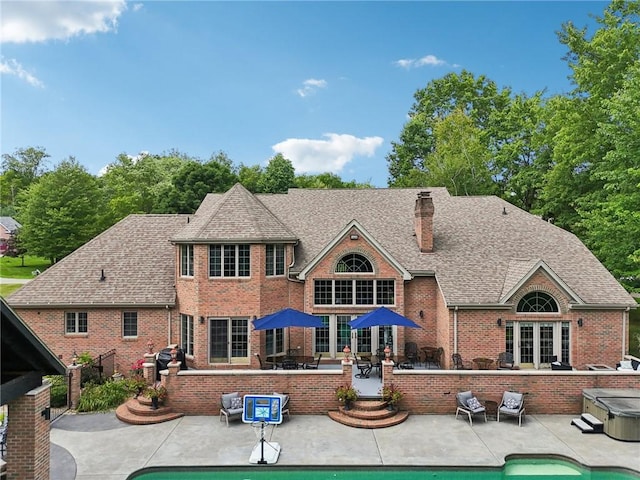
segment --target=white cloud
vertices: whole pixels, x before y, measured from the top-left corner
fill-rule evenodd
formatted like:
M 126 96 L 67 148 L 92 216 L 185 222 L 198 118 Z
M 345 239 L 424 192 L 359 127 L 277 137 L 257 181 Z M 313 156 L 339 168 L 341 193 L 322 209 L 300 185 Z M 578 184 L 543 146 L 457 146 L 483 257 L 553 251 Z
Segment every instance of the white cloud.
M 417 68 L 425 66 L 449 66 L 458 67 L 457 64 L 450 65 L 444 60 L 438 58 L 434 55 L 429 54 L 417 59 L 402 59 L 392 62 L 397 66 L 406 69 Z
M 25 81 L 29 84 L 35 87 L 44 88 L 44 83 L 32 74 L 25 70 L 21 64 L 17 60 L 13 59 L 8 59 L 0 58 L 0 74 L 7 75 L 14 75 L 21 79 Z
M 337 174 L 356 156 L 373 156 L 377 148 L 381 146 L 384 138 L 376 136 L 360 138 L 347 134 L 325 133 L 322 140 L 290 138 L 272 146 L 273 152 L 280 153 L 291 161 L 297 173 L 315 172 L 320 173 L 329 172 Z
M 327 82 L 322 79 L 315 79 L 311 78 L 313 79 L 308 79 L 303 82 L 303 86 L 295 91 L 301 97 L 305 97 L 314 94 L 318 89 L 322 89 L 327 87 Z
M 3 2 L 0 24 L 0 43 L 13 43 L 44 42 L 50 40 L 67 40 L 75 36 L 115 31 L 119 17 L 127 8 L 125 0 L 79 1 L 49 0 L 31 1 L 19 1 Z

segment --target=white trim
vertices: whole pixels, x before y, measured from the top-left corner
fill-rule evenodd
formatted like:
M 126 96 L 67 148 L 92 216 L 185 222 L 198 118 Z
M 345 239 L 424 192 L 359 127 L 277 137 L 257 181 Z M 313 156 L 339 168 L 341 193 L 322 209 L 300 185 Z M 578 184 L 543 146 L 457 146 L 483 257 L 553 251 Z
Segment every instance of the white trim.
M 517 291 L 521 289 L 526 282 L 531 279 L 534 274 L 541 269 L 555 282 L 557 286 L 561 289 L 577 304 L 584 304 L 584 301 L 559 277 L 543 260 L 539 260 L 504 296 L 500 300 L 500 304 L 505 304 L 515 295 Z
M 332 249 L 348 235 L 351 230 L 355 228 L 365 240 L 377 250 L 402 276 L 403 280 L 407 281 L 412 279 L 412 275 L 385 249 L 363 228 L 358 221 L 354 219 L 345 226 L 307 265 L 298 275 L 298 280 L 305 280 L 307 275 Z

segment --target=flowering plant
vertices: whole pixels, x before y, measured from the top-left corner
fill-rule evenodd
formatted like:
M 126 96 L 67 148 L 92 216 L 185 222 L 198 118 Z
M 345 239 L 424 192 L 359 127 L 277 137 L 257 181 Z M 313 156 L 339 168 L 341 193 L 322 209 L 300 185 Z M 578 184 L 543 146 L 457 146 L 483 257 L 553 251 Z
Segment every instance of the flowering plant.
M 164 400 L 167 396 L 167 391 L 165 387 L 159 384 L 155 384 L 148 387 L 145 391 L 145 395 L 150 398 L 156 398 L 159 400 Z
M 401 400 L 404 394 L 392 383 L 382 388 L 382 399 L 391 405 L 394 405 Z
M 134 375 L 142 375 L 143 373 L 143 369 L 144 359 L 139 359 L 131 365 L 131 373 Z
M 345 402 L 352 402 L 357 400 L 359 393 L 353 386 L 349 385 L 344 385 L 337 387 L 335 392 L 338 400 Z

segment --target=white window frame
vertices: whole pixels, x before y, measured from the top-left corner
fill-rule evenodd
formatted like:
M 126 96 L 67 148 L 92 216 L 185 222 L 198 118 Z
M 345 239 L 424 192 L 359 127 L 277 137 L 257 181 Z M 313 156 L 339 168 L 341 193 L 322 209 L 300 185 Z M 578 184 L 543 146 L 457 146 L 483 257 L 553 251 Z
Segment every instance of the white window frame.
M 138 338 L 138 311 L 122 311 L 122 334 L 123 338 Z M 124 332 L 126 332 L 126 325 L 127 321 L 135 321 L 135 335 L 128 335 Z M 125 318 L 129 315 L 135 315 L 135 318 Z
M 71 312 L 66 312 L 64 317 L 65 321 L 64 330 L 65 328 L 65 334 L 70 335 L 83 335 L 88 333 L 88 313 L 81 311 L 75 311 Z M 74 330 L 70 331 L 68 328 L 68 321 L 72 319 L 68 317 L 73 316 Z M 80 323 L 83 319 L 85 324 L 85 331 L 80 331 Z M 84 319 L 79 318 L 83 314 Z
M 180 247 L 180 277 L 194 277 L 194 249 L 192 244 L 181 244 Z
M 194 315 L 182 314 L 181 312 L 180 317 L 180 331 L 181 341 L 180 345 L 186 355 L 194 355 Z
M 284 276 L 286 272 L 286 267 L 285 244 L 267 244 L 265 247 L 265 276 L 269 277 Z M 281 270 L 278 268 L 281 267 Z
M 208 274 L 209 278 L 238 278 L 247 279 L 251 277 L 251 246 L 247 244 L 216 244 L 209 246 L 209 255 Z M 228 249 L 234 249 L 234 275 L 226 275 L 225 270 L 225 251 Z M 219 257 L 220 275 L 212 275 L 211 263 L 213 250 L 214 247 L 219 247 L 220 259 Z M 239 275 L 240 271 L 240 247 L 247 248 L 248 258 L 248 264 L 247 275 Z

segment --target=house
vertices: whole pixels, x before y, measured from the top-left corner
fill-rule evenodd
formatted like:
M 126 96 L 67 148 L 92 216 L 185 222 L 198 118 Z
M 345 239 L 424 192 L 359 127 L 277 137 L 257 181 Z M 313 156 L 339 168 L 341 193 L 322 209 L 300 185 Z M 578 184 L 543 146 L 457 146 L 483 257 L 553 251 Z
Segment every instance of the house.
M 443 368 L 452 368 L 451 354 L 495 359 L 501 351 L 511 353 L 520 369 L 549 369 L 554 359 L 581 369 L 592 363 L 614 365 L 627 353 L 629 309 L 637 304 L 595 257 L 575 236 L 494 196 L 452 197 L 445 188 L 401 189 L 290 190 L 285 194 L 252 194 L 238 183 L 224 194 L 208 194 L 194 215 L 129 215 L 10 296 L 9 302 L 53 351 L 69 363 L 74 352 L 88 351 L 96 355 L 115 347 L 121 371 L 143 355 L 148 341 L 160 346 L 176 343 L 183 347 L 190 366 L 202 369 L 259 368 L 255 354 L 272 355 L 294 348 L 329 361 L 340 359 L 344 345 L 359 353 L 374 353 L 385 344 L 402 356 L 406 341 L 444 349 Z M 255 331 L 251 321 L 289 306 L 321 317 L 324 328 Z M 347 322 L 379 306 L 385 306 L 415 321 L 424 328 L 375 327 L 351 332 Z
M 5 216 L 0 216 L 0 254 L 4 254 L 8 248 L 8 244 L 9 240 L 16 232 L 22 225 L 11 217 Z

